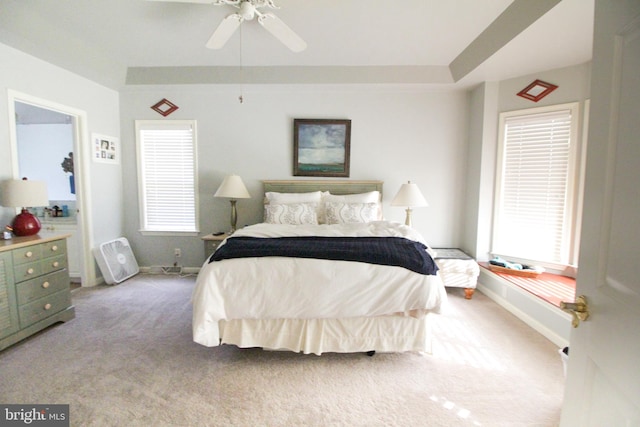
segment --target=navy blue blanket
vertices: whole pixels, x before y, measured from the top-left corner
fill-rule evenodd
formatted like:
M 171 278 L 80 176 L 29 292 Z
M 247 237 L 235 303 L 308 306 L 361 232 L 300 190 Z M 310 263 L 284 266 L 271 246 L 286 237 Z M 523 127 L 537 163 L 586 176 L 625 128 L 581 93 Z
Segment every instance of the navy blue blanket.
M 252 237 L 230 237 L 211 257 L 209 262 L 235 258 L 262 257 L 288 257 L 311 258 L 363 262 L 373 264 L 395 266 L 399 266 L 424 275 L 435 275 L 438 269 L 434 261 L 427 252 L 425 244 L 398 237 L 324 237 L 315 236 L 307 237 L 256 238 Z

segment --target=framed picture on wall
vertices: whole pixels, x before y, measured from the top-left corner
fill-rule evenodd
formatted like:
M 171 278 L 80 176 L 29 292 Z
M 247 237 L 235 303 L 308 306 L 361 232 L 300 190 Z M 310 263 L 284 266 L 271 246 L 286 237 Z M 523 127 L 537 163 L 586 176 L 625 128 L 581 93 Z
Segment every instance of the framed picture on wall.
M 294 176 L 337 177 L 349 177 L 351 120 L 329 119 L 294 119 Z
M 118 138 L 92 133 L 91 139 L 92 147 L 92 157 L 94 162 L 117 164 L 120 164 L 120 150 Z

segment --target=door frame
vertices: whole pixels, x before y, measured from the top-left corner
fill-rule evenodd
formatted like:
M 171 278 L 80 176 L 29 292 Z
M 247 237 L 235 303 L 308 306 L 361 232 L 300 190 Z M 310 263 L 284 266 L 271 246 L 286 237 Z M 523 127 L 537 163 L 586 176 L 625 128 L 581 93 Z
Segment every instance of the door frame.
M 78 212 L 77 222 L 82 260 L 81 277 L 82 286 L 94 286 L 96 282 L 95 264 L 92 257 L 93 238 L 91 220 L 90 186 L 90 175 L 88 169 L 90 152 L 84 147 L 90 147 L 90 141 L 87 124 L 87 115 L 85 111 L 23 93 L 8 88 L 8 102 L 10 145 L 10 150 L 13 178 L 18 180 L 18 165 L 17 130 L 15 116 L 15 101 L 54 111 L 73 117 L 73 127 L 74 139 L 73 143 L 74 157 L 74 171 L 76 191 L 76 203 Z

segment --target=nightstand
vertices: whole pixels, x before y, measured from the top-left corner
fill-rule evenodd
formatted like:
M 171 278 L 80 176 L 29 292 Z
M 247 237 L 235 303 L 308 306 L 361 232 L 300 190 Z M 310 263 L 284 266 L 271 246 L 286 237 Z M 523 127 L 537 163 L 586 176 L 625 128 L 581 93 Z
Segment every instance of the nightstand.
M 205 256 L 208 257 L 215 251 L 222 241 L 229 236 L 228 232 L 220 235 L 215 235 L 211 234 L 201 237 L 204 242 Z

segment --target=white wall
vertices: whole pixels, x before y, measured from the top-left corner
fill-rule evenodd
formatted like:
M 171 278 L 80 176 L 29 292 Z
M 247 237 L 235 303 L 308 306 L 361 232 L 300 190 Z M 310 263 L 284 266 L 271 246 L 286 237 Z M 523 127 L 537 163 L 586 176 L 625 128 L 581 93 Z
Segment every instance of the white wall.
M 585 101 L 589 98 L 590 70 L 590 62 L 580 65 L 547 71 L 532 75 L 524 76 L 499 82 L 487 82 L 471 92 L 469 132 L 469 166 L 468 187 L 470 188 L 463 225 L 464 233 L 460 245 L 481 261 L 487 261 L 490 256 L 493 214 L 492 207 L 495 184 L 495 163 L 497 155 L 498 120 L 499 113 L 503 112 L 571 102 L 580 102 L 582 114 Z M 559 87 L 537 103 L 518 96 L 517 93 L 537 79 L 557 85 Z M 582 131 L 582 121 L 578 127 Z
M 330 85 L 318 86 L 294 85 L 244 86 L 244 104 L 237 102 L 241 89 L 238 85 L 129 86 L 118 93 L 4 45 L 0 45 L 0 55 L 5 65 L 0 70 L 0 84 L 5 94 L 10 89 L 85 111 L 88 117 L 87 134 L 93 132 L 122 138 L 122 165 L 86 162 L 90 179 L 91 233 L 95 244 L 123 235 L 131 241 L 139 263 L 144 266 L 173 264 L 173 247 L 180 247 L 183 252 L 182 264 L 188 267 L 200 266 L 204 256 L 203 243 L 195 237 L 143 237 L 139 232 L 134 124 L 137 119 L 197 119 L 198 125 L 198 143 L 201 235 L 228 228 L 230 208 L 227 200 L 215 200 L 212 195 L 226 174 L 235 173 L 242 175 L 253 198 L 239 201 L 239 225 L 254 223 L 262 219 L 261 188 L 262 179 L 292 179 L 293 118 L 347 118 L 352 120 L 351 157 L 351 179 L 382 179 L 385 183 L 384 209 L 387 219 L 404 221 L 404 210 L 388 204 L 402 183 L 409 179 L 419 185 L 431 206 L 414 210 L 414 225 L 434 247 L 462 247 L 480 256 L 489 250 L 491 228 L 486 200 L 493 194 L 493 165 L 496 150 L 491 144 L 497 112 L 572 101 L 584 101 L 588 96 L 589 64 L 484 85 L 480 92 L 405 86 Z M 514 95 L 537 77 L 561 87 L 537 104 Z M 0 104 L 0 147 L 7 154 L 9 145 L 7 102 Z M 164 97 L 181 107 L 177 111 L 164 118 L 149 108 Z M 0 156 L 0 180 L 12 176 L 10 156 Z M 0 220 L 8 223 L 14 214 L 11 209 L 0 209 Z
M 20 177 L 28 177 L 33 180 L 45 180 L 47 184 L 48 195 L 50 200 L 75 200 L 75 194 L 71 193 L 69 174 L 64 171 L 61 165 L 63 161 L 73 150 L 73 126 L 69 124 L 26 124 L 16 126 L 16 131 L 18 143 L 19 171 Z
M 136 176 L 134 124 L 135 119 L 163 119 L 149 107 L 165 97 L 180 108 L 166 119 L 196 119 L 198 124 L 198 143 L 201 235 L 229 228 L 229 202 L 224 199 L 214 199 L 213 195 L 226 174 L 235 173 L 241 175 L 253 199 L 238 201 L 238 225 L 252 224 L 262 220 L 262 179 L 292 179 L 293 147 L 293 118 L 331 118 L 352 120 L 350 179 L 379 179 L 384 181 L 384 213 L 387 218 L 404 222 L 404 208 L 390 207 L 389 203 L 404 181 L 410 180 L 419 186 L 431 206 L 414 210 L 413 224 L 433 246 L 457 246 L 461 237 L 461 213 L 464 206 L 468 99 L 465 91 L 430 90 L 426 88 L 350 86 L 244 86 L 244 104 L 238 102 L 239 86 L 149 86 L 127 87 L 121 94 L 123 169 L 125 185 L 125 199 L 128 215 L 125 231 L 131 242 L 139 263 L 144 266 L 172 265 L 174 246 L 182 249 L 182 264 L 187 267 L 200 266 L 204 258 L 204 246 L 198 237 L 143 237 L 138 231 L 139 227 Z
M 9 124 L 14 118 L 9 116 L 8 90 L 14 91 L 61 105 L 86 113 L 87 122 L 83 141 L 88 144 L 88 133 L 93 132 L 116 136 L 120 134 L 119 96 L 117 92 L 0 43 L 0 56 L 2 63 L 0 70 L 0 150 L 3 154 L 0 158 L 0 181 L 13 177 Z M 85 162 L 89 184 L 87 193 L 91 214 L 91 236 L 97 242 L 122 236 L 123 217 L 122 180 L 121 167 Z M 0 224 L 5 224 L 11 221 L 14 209 L 0 208 Z
M 470 115 L 469 130 L 467 176 L 467 193 L 463 227 L 464 233 L 460 247 L 479 261 L 488 261 L 491 240 L 490 229 L 492 222 L 496 153 L 498 133 L 498 100 L 499 84 L 495 82 L 486 82 L 471 91 L 470 109 L 474 113 Z

